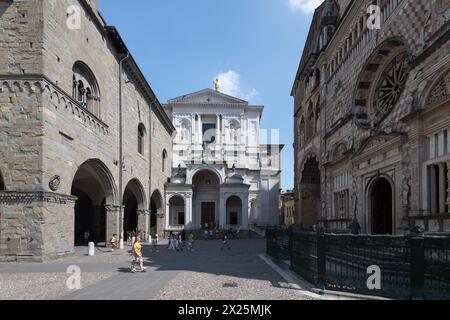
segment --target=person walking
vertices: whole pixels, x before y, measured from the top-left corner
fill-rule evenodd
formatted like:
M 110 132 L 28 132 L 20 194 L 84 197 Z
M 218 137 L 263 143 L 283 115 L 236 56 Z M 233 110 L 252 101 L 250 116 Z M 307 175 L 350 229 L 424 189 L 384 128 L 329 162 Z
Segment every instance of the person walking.
M 190 233 L 188 237 L 188 251 L 193 251 L 194 249 L 194 241 L 195 241 L 193 232 L 190 232 Z
M 222 243 L 221 250 L 225 249 L 226 247 L 229 250 L 231 250 L 231 248 L 228 242 L 228 237 L 225 233 L 222 239 Z
M 114 234 L 111 239 L 110 241 L 111 247 L 112 248 L 111 251 L 114 252 L 114 251 L 117 247 L 117 236 L 118 235 Z
M 159 252 L 158 248 L 159 240 L 158 234 L 157 233 L 153 239 L 152 237 L 152 252 Z
M 132 251 L 133 259 L 131 265 L 131 272 L 134 273 L 138 271 L 143 272 L 147 271 L 146 270 L 146 269 L 143 265 L 143 260 L 141 242 L 141 236 L 137 234 L 135 242 L 132 247 Z M 140 270 L 136 270 L 136 264 L 139 264 L 140 268 Z
M 358 218 L 354 218 L 352 223 L 348 226 L 348 230 L 349 228 L 352 235 L 357 235 L 361 234 L 361 227 L 357 219 Z

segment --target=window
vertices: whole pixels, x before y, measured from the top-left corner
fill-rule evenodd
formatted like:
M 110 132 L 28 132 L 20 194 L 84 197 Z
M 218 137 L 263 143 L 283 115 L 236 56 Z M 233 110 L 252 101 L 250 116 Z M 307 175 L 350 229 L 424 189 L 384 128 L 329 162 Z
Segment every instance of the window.
M 145 145 L 145 128 L 141 123 L 138 127 L 138 150 L 139 154 L 144 155 Z
M 349 190 L 345 190 L 335 193 L 335 214 L 337 218 L 346 218 L 348 217 L 349 203 Z
M 100 94 L 99 87 L 96 80 L 94 75 L 88 66 L 82 62 L 78 61 L 74 65 L 72 69 L 73 73 L 72 80 L 72 98 L 79 103 L 90 112 L 96 116 L 100 118 Z
M 202 130 L 203 134 L 203 142 L 207 144 L 209 144 L 214 143 L 216 139 L 215 134 L 216 136 L 216 124 L 214 123 L 204 123 L 203 126 Z
M 450 207 L 447 203 L 447 195 L 449 187 L 448 172 L 449 168 L 445 162 L 442 162 L 431 165 L 427 167 L 427 175 L 428 211 L 433 214 L 450 213 Z
M 165 172 L 166 166 L 167 155 L 167 151 L 165 150 L 163 151 L 162 160 L 162 172 Z

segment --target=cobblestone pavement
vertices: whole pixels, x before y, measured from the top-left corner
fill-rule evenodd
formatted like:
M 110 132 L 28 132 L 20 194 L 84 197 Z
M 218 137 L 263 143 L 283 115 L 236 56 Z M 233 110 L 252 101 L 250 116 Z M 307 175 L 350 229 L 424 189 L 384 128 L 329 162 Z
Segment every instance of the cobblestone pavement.
M 130 253 L 126 250 L 110 252 L 97 250 L 95 258 L 86 256 L 85 248 L 77 249 L 76 255 L 56 261 L 39 264 L 0 264 L 0 299 L 46 299 L 101 300 L 105 299 L 124 300 L 132 299 L 139 300 L 159 299 L 164 300 L 195 300 L 212 299 L 265 300 L 312 299 L 301 294 L 291 286 L 257 255 L 265 251 L 265 239 L 241 239 L 230 241 L 231 250 L 220 250 L 221 242 L 216 240 L 206 241 L 197 241 L 193 252 L 175 252 L 167 250 L 166 245 L 161 245 L 155 252 L 151 246 L 143 246 L 147 272 L 132 274 L 129 270 Z M 67 266 L 78 265 L 82 272 L 82 290 L 70 291 L 66 288 L 66 281 L 70 275 L 66 273 Z

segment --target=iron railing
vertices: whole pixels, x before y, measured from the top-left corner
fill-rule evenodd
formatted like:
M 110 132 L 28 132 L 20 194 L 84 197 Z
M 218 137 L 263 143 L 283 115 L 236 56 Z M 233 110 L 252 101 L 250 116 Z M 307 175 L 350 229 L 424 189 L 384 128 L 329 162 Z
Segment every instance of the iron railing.
M 369 295 L 373 295 L 399 299 L 421 298 L 430 299 L 450 299 L 450 237 L 446 236 L 439 237 L 419 236 L 392 236 L 344 235 L 328 234 L 304 231 L 272 229 L 266 231 L 267 241 L 267 254 L 275 258 L 285 260 L 289 256 L 291 269 L 306 280 L 323 289 Z M 378 269 L 381 275 L 379 289 L 368 284 L 371 278 L 373 268 Z

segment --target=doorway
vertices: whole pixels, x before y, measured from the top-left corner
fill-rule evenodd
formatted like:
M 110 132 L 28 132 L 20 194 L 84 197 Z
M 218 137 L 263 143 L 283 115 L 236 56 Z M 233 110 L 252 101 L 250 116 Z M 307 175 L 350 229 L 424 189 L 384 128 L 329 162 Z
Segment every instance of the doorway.
M 207 223 L 209 227 L 213 227 L 215 224 L 215 203 L 213 202 L 202 202 L 201 215 L 202 218 L 201 221 L 202 226 L 205 226 Z
M 393 205 L 392 196 L 392 187 L 390 182 L 385 178 L 379 178 L 373 185 L 371 189 L 370 195 L 371 205 L 371 216 L 372 234 L 377 235 L 389 235 L 393 234 L 393 218 L 392 203 Z

